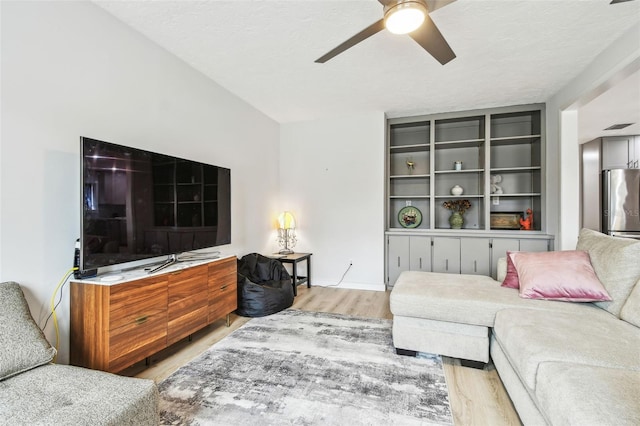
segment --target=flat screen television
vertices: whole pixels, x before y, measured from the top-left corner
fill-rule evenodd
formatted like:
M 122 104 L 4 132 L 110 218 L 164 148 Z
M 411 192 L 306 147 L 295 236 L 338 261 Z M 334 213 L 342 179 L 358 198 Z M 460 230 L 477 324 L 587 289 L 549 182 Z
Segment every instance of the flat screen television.
M 81 171 L 82 205 L 80 249 L 80 271 L 93 270 L 102 267 L 163 256 L 175 260 L 179 253 L 227 244 L 231 243 L 230 169 L 88 138 L 81 137 Z

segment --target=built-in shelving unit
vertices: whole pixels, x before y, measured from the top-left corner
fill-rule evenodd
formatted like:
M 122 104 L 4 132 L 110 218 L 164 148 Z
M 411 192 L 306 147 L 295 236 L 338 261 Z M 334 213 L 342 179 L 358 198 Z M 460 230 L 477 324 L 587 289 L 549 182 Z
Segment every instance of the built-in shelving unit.
M 388 131 L 389 136 L 388 155 L 388 204 L 387 221 L 389 230 L 404 229 L 398 218 L 399 211 L 406 206 L 413 206 L 422 212 L 422 222 L 413 230 L 450 229 L 449 220 L 451 212 L 441 206 L 446 200 L 467 199 L 471 202 L 471 207 L 465 214 L 464 230 L 491 230 L 491 213 L 519 213 L 525 215 L 527 209 L 532 209 L 534 216 L 534 230 L 541 231 L 543 222 L 542 158 L 543 154 L 543 110 L 541 106 L 526 106 L 474 112 L 467 115 L 461 113 L 411 118 L 390 119 Z M 501 181 L 497 184 L 501 189 L 501 193 L 492 193 L 491 176 L 500 175 Z M 451 190 L 456 184 L 464 189 L 463 195 L 452 195 Z M 456 168 L 456 162 L 461 164 Z
M 544 199 L 544 105 L 528 105 L 477 111 L 388 119 L 386 246 L 387 261 L 386 272 L 387 285 L 392 286 L 400 272 L 407 270 L 496 275 L 498 258 L 505 256 L 506 250 L 539 251 L 553 249 L 553 236 L 545 234 Z M 443 202 L 468 199 L 472 206 L 465 212 L 463 229 L 452 229 L 449 220 L 452 212 L 443 207 Z M 534 220 L 532 230 L 520 230 L 519 217 L 525 217 L 527 209 L 532 209 Z M 452 195 L 452 188 L 457 185 L 463 188 L 462 195 Z M 496 176 L 500 177 L 499 190 L 491 183 Z

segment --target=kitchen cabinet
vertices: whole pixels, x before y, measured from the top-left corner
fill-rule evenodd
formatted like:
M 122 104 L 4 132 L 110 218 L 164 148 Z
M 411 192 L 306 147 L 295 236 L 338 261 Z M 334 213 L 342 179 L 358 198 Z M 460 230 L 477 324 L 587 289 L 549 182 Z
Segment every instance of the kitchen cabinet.
M 602 170 L 626 168 L 640 168 L 640 136 L 622 136 L 620 137 L 606 137 L 600 138 L 602 142 Z

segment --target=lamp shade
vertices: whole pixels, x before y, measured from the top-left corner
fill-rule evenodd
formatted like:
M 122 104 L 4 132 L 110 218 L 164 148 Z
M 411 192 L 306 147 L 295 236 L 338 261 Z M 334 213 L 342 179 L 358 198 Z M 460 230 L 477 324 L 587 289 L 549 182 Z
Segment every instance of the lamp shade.
M 281 213 L 278 218 L 279 228 L 282 229 L 294 229 L 296 226 L 295 218 L 293 214 L 288 211 L 284 211 L 286 212 Z
M 416 0 L 400 0 L 394 5 L 385 10 L 384 22 L 386 27 L 391 33 L 398 34 L 406 34 L 412 32 L 423 24 L 427 10 L 423 2 Z

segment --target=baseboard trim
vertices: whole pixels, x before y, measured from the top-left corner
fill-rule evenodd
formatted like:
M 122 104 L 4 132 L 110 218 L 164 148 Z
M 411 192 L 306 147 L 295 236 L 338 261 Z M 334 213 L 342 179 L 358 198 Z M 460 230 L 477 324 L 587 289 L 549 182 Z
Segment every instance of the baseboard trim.
M 317 284 L 314 282 L 310 285 L 321 287 L 327 287 L 345 289 L 365 290 L 376 291 L 386 291 L 384 283 L 377 284 L 371 283 L 359 283 L 341 282 L 338 286 L 330 284 Z

